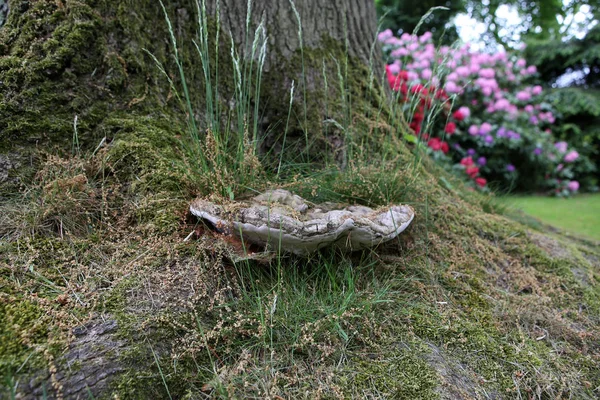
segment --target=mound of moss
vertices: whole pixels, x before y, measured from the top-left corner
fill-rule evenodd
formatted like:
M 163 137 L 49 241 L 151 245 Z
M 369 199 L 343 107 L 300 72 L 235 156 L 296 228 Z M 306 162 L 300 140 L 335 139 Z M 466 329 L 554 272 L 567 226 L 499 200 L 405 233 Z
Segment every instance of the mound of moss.
M 164 17 L 154 3 L 142 2 L 133 7 L 126 1 L 61 2 L 12 0 L 8 23 L 0 29 L 0 80 L 7 89 L 0 92 L 1 153 L 16 159 L 23 150 L 34 159 L 9 173 L 21 179 L 21 186 L 4 182 L 0 228 L 0 320 L 10 322 L 0 328 L 0 372 L 6 385 L 0 395 L 79 397 L 162 398 L 234 397 L 313 398 L 384 397 L 407 398 L 517 398 L 596 398 L 600 379 L 597 366 L 600 359 L 600 253 L 596 243 L 565 237 L 503 210 L 492 198 L 467 191 L 461 183 L 398 141 L 385 141 L 396 132 L 375 98 L 373 111 L 365 113 L 364 103 L 347 120 L 356 137 L 354 156 L 344 168 L 332 166 L 305 174 L 270 175 L 268 165 L 247 188 L 238 183 L 231 195 L 238 196 L 273 185 L 282 186 L 316 202 L 331 201 L 371 205 L 410 203 L 417 215 L 413 225 L 397 241 L 372 251 L 344 254 L 324 251 L 308 259 L 288 255 L 265 262 L 253 261 L 233 262 L 229 254 L 232 244 L 187 216 L 187 203 L 196 195 L 208 196 L 203 183 L 215 176 L 197 176 L 193 154 L 185 147 L 185 118 L 144 49 L 169 66 L 166 27 L 141 28 Z M 168 12 L 177 18 L 177 33 L 183 37 L 193 34 L 188 14 L 169 1 Z M 215 171 L 236 183 L 235 171 Z

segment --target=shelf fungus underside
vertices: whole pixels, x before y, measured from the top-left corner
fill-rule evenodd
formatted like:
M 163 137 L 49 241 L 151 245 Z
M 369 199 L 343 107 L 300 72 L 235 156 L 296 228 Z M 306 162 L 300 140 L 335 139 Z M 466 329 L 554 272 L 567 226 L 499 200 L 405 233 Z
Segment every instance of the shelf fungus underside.
M 209 222 L 220 233 L 237 236 L 245 243 L 266 246 L 273 251 L 285 251 L 301 255 L 306 255 L 325 247 L 332 246 L 352 251 L 376 246 L 394 238 L 406 229 L 414 217 L 414 210 L 408 205 L 396 205 L 374 209 L 363 206 L 352 206 L 337 208 L 335 204 L 327 203 L 309 206 L 304 199 L 285 190 L 278 189 L 266 192 L 246 202 L 234 202 L 226 204 L 217 204 L 200 198 L 193 201 L 190 207 L 191 214 Z

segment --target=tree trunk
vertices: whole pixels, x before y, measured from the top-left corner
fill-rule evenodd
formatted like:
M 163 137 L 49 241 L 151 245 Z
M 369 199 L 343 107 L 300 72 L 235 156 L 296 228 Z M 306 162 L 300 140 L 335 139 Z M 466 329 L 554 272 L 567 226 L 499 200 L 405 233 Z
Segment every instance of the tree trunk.
M 0 86 L 0 180 L 15 183 L 19 168 L 28 165 L 28 150 L 32 146 L 71 148 L 75 138 L 82 147 L 93 148 L 107 133 L 106 120 L 110 115 L 149 115 L 158 107 L 170 106 L 165 113 L 173 114 L 173 99 L 165 80 L 145 50 L 154 55 L 177 81 L 177 69 L 172 61 L 169 34 L 162 9 L 154 2 L 140 1 L 134 6 L 128 1 L 90 0 L 86 1 L 14 0 L 7 3 L 10 9 L 6 23 L 0 30 Z M 367 108 L 376 106 L 377 94 L 368 82 L 369 71 L 374 71 L 377 79 L 383 65 L 375 44 L 376 22 L 374 7 L 370 2 L 346 0 L 333 3 L 322 0 L 302 1 L 295 4 L 296 14 L 289 0 L 254 1 L 252 5 L 250 29 L 246 40 L 246 0 L 229 0 L 220 2 L 222 91 L 231 88 L 232 72 L 229 41 L 226 36 L 231 34 L 241 53 L 250 51 L 242 43 L 252 43 L 254 28 L 263 20 L 269 44 L 260 100 L 262 114 L 260 123 L 266 148 L 280 148 L 280 133 L 268 135 L 272 127 L 287 117 L 291 83 L 295 82 L 294 114 L 302 117 L 290 120 L 288 146 L 309 131 L 314 146 L 332 146 L 331 142 L 340 142 L 339 133 L 323 138 L 324 120 L 348 119 L 349 98 L 353 107 L 366 102 Z M 204 85 L 200 65 L 192 40 L 198 41 L 196 9 L 192 1 L 170 0 L 164 2 L 173 25 L 185 66 L 189 67 L 187 77 L 189 87 L 200 88 Z M 202 89 L 191 91 L 194 102 L 200 104 L 204 101 Z M 207 5 L 214 28 L 216 1 L 209 0 Z M 300 52 L 300 39 L 305 47 Z M 298 17 L 303 25 L 300 33 Z M 77 119 L 76 133 L 74 127 L 75 115 Z M 111 125 L 110 130 L 120 129 Z
M 350 56 L 355 57 L 368 66 L 371 56 L 371 50 L 376 33 L 376 14 L 372 2 L 356 0 L 345 0 L 333 2 L 324 0 L 301 1 L 279 0 L 253 1 L 251 14 L 253 27 L 263 21 L 269 37 L 270 60 L 273 65 L 280 56 L 289 59 L 300 49 L 300 39 L 307 48 L 324 48 L 324 39 L 331 39 L 342 44 L 347 43 Z M 222 21 L 225 30 L 239 43 L 243 42 L 246 31 L 245 21 L 247 10 L 246 0 L 225 0 L 220 2 Z M 208 8 L 213 16 L 216 11 L 216 0 L 210 0 Z M 301 27 L 301 35 L 298 34 Z

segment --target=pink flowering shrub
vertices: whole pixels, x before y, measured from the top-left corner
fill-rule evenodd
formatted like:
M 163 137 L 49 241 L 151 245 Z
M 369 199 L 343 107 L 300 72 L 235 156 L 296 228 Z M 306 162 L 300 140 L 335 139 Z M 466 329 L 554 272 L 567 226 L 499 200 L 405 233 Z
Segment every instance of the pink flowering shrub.
M 489 182 L 504 190 L 545 190 L 560 195 L 567 195 L 578 190 L 579 186 L 574 175 L 572 166 L 580 155 L 565 142 L 554 143 L 550 130 L 555 118 L 549 105 L 543 102 L 542 87 L 527 85 L 527 79 L 537 74 L 536 66 L 527 66 L 525 60 L 506 53 L 490 54 L 471 50 L 468 44 L 457 47 L 434 47 L 429 31 L 421 36 L 405 34 L 398 38 L 388 29 L 378 35 L 389 62 L 386 68 L 387 79 L 392 89 L 396 91 L 416 140 L 427 145 L 429 153 L 439 162 L 447 163 L 469 180 L 474 188 L 487 189 Z M 437 116 L 435 120 L 426 116 L 428 112 Z

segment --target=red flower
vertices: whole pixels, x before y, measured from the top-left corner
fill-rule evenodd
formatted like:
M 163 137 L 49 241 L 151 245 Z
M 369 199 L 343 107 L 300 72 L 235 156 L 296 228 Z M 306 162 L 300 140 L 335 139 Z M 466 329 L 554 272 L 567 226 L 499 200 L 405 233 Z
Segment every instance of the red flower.
M 441 151 L 445 154 L 447 154 L 449 151 L 449 146 L 447 142 L 442 142 L 441 145 Z
M 465 171 L 472 179 L 476 177 L 479 172 L 479 168 L 475 166 L 468 166 Z
M 449 98 L 445 91 L 443 89 L 439 89 L 435 91 L 435 99 L 442 100 L 446 100 Z
M 411 92 L 414 93 L 420 93 L 426 96 L 429 94 L 428 89 L 426 88 L 421 84 L 416 84 L 415 86 L 411 87 Z
M 400 91 L 403 97 L 403 100 L 406 100 L 406 96 L 408 92 L 408 85 L 404 82 L 401 84 Z
M 475 179 L 475 183 L 479 186 L 483 188 L 487 183 L 486 179 L 481 177 L 479 177 Z
M 455 133 L 456 129 L 456 125 L 454 122 L 449 122 L 446 126 L 445 128 L 445 132 L 450 135 Z
M 461 165 L 466 166 L 470 166 L 474 164 L 472 157 L 468 156 L 470 157 L 464 157 L 460 162 Z
M 457 111 L 453 113 L 453 118 L 458 121 L 463 121 L 465 117 L 461 111 L 459 110 L 457 110 Z
M 392 90 L 397 91 L 400 89 L 401 85 L 401 80 L 399 76 L 395 76 L 392 72 L 389 67 L 389 65 L 386 65 L 386 73 L 388 82 Z
M 419 134 L 421 130 L 421 125 L 420 121 L 412 121 L 409 125 L 412 130 L 417 134 Z
M 437 138 L 433 138 L 428 141 L 428 145 L 432 150 L 436 151 L 440 151 L 442 148 L 442 142 Z

